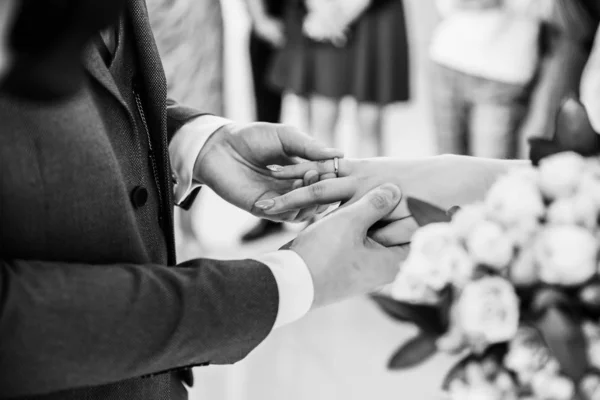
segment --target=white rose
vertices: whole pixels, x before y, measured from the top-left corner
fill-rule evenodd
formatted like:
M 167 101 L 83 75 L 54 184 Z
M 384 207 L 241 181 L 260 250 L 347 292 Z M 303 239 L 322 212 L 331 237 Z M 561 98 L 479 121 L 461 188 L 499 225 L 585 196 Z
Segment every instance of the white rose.
M 475 203 L 463 207 L 454 215 L 450 224 L 459 238 L 464 239 L 470 234 L 477 224 L 483 221 L 487 220 L 487 210 L 483 203 Z
M 509 174 L 499 179 L 490 189 L 486 197 L 485 204 L 490 218 L 500 223 L 508 228 L 525 220 L 537 220 L 544 215 L 545 208 L 542 196 L 538 188 L 535 183 L 518 175 L 513 175 Z
M 586 166 L 585 158 L 573 152 L 564 152 L 542 159 L 539 166 L 539 183 L 541 191 L 547 198 L 552 200 L 570 196 L 577 190 L 580 180 Z
M 596 368 L 600 368 L 600 341 L 598 340 L 591 340 L 593 341 L 588 341 L 588 347 L 587 352 L 589 361 L 592 366 Z
M 569 286 L 581 284 L 589 279 L 595 274 L 597 266 L 597 253 L 598 247 L 595 237 L 587 230 L 579 226 L 563 225 L 549 226 L 541 232 L 536 241 L 534 249 L 539 270 L 540 279 L 544 282 L 550 284 L 559 284 Z
M 548 209 L 547 216 L 548 222 L 555 224 L 580 225 L 588 229 L 592 230 L 596 228 L 597 224 L 598 208 L 593 198 L 583 193 L 579 193 L 571 197 L 561 198 L 553 202 Z
M 509 267 L 510 268 L 509 275 L 511 282 L 520 287 L 523 286 L 531 286 L 535 284 L 539 281 L 539 274 L 534 251 L 532 247 L 523 247 Z
M 425 226 L 417 230 L 413 236 L 411 243 L 411 248 L 409 256 L 402 268 L 403 272 L 421 278 L 428 286 L 437 291 L 442 289 L 450 283 L 456 272 L 461 277 L 469 273 L 468 269 L 473 267 L 469 257 L 461 247 L 454 231 L 448 223 L 433 223 Z
M 513 287 L 507 280 L 499 277 L 486 277 L 476 281 L 473 281 L 466 285 L 458 301 L 458 324 L 467 337 L 482 340 L 489 344 L 507 341 L 514 337 L 518 329 L 519 317 L 519 308 L 518 299 Z
M 539 373 L 533 378 L 532 387 L 533 391 L 537 398 L 551 400 L 572 400 L 575 393 L 575 384 L 569 379 L 562 376 Z
M 538 220 L 525 219 L 507 229 L 506 234 L 510 240 L 514 243 L 514 245 L 520 248 L 527 246 L 531 243 L 537 234 L 541 229 L 542 226 Z
M 424 283 L 424 280 L 419 277 L 400 272 L 393 283 L 387 289 L 390 296 L 397 301 L 419 304 L 436 304 L 439 300 L 439 294 Z
M 541 371 L 548 372 L 555 372 L 551 364 L 555 364 L 556 360 L 552 356 L 549 350 L 535 329 L 528 327 L 520 327 L 515 336 L 509 343 L 509 349 L 504 360 L 504 365 L 518 375 L 520 382 L 524 385 L 529 385 L 536 374 Z
M 514 254 L 514 250 L 513 243 L 498 224 L 490 221 L 483 221 L 476 226 L 467 237 L 466 244 L 469 253 L 475 262 L 500 270 L 508 266 Z
M 582 393 L 587 399 L 592 400 L 596 400 L 600 399 L 600 377 L 594 374 L 590 374 L 586 376 L 581 380 L 580 386 Z
M 440 259 L 440 268 L 451 272 L 450 279 L 453 285 L 458 288 L 462 288 L 472 279 L 476 266 L 474 261 L 463 247 L 458 245 L 448 247 Z
M 597 210 L 600 210 L 600 181 L 599 176 L 593 175 L 586 171 L 582 177 L 580 183 L 579 188 L 577 193 L 583 196 L 585 196 L 591 199 L 596 207 Z

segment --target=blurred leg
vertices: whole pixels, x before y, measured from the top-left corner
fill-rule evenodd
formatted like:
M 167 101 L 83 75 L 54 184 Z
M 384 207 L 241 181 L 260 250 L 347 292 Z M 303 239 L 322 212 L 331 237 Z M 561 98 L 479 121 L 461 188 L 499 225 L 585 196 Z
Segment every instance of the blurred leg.
M 275 123 L 280 122 L 282 103 L 282 93 L 276 90 L 267 83 L 267 78 L 272 59 L 276 50 L 268 43 L 261 39 L 252 32 L 250 36 L 250 43 L 249 44 L 251 67 L 256 103 L 256 121 Z M 281 231 L 284 228 L 282 223 L 261 219 L 256 224 L 243 234 L 241 238 L 242 242 L 250 242 Z
M 472 156 L 509 159 L 517 156 L 519 130 L 526 112 L 526 105 L 522 99 L 526 89 L 516 85 L 481 80 L 483 85 L 477 90 L 479 99 L 474 105 L 471 113 L 470 126 L 472 148 Z
M 384 155 L 382 120 L 383 116 L 383 111 L 382 107 L 376 104 L 358 103 L 358 124 L 359 128 L 358 137 L 358 147 L 356 155 L 359 158 L 375 157 Z
M 310 100 L 310 133 L 318 140 L 332 147 L 336 146 L 335 133 L 339 112 L 339 100 L 326 97 L 319 95 L 313 95 Z
M 455 71 L 439 66 L 434 66 L 433 87 L 433 113 L 435 133 L 437 144 L 437 151 L 441 154 L 468 154 L 468 147 L 467 126 L 468 128 L 467 107 L 461 89 L 465 76 Z
M 217 115 L 223 115 L 224 93 L 223 89 L 224 75 L 223 55 L 224 49 L 224 28 L 220 0 L 185 1 L 157 0 L 146 0 L 152 27 L 167 79 L 169 95 L 187 105 Z M 177 235 L 177 262 L 181 262 L 203 255 L 194 223 L 198 220 L 197 215 L 202 205 L 201 194 L 189 211 L 177 209 L 174 216 Z
M 282 104 L 282 93 L 275 89 L 267 83 L 267 78 L 272 59 L 276 50 L 268 43 L 262 40 L 253 33 L 250 36 L 250 57 L 252 74 L 256 103 L 256 116 L 258 121 L 265 122 L 276 123 L 280 121 L 281 108 Z

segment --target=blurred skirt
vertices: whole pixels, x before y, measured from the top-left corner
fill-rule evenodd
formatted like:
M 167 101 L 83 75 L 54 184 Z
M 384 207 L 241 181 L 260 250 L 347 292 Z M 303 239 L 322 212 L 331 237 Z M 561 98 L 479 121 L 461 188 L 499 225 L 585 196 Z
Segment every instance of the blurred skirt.
M 302 25 L 305 13 L 301 0 L 291 0 L 288 6 L 285 19 L 287 40 L 286 45 L 275 59 L 270 76 L 270 82 L 279 88 L 304 97 L 319 95 L 336 99 L 348 96 L 355 98 L 358 102 L 371 103 L 382 105 L 409 100 L 409 53 L 404 8 L 401 0 L 374 1 L 372 6 L 352 25 L 348 37 L 348 41 L 344 47 L 336 47 L 328 43 L 318 43 L 304 36 L 302 30 Z

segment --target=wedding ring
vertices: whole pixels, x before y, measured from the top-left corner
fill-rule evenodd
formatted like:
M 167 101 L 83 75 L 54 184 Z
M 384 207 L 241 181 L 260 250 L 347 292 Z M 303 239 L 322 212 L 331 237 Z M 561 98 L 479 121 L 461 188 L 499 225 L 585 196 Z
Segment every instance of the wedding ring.
M 334 168 L 334 172 L 337 178 L 338 176 L 339 178 L 339 159 L 338 157 L 334 157 L 333 162 Z

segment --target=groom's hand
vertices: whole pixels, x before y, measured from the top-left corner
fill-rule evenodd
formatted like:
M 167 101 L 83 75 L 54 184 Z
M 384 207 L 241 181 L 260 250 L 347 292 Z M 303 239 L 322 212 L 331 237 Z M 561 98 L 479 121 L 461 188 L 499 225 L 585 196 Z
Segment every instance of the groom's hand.
M 329 304 L 356 295 L 367 293 L 393 281 L 398 272 L 400 264 L 406 257 L 407 251 L 406 247 L 387 248 L 379 244 L 367 236 L 369 229 L 375 224 L 393 211 L 400 201 L 402 196 L 399 188 L 391 184 L 385 184 L 369 192 L 356 202 L 335 212 L 306 229 L 291 244 L 290 249 L 298 253 L 308 266 L 314 283 L 315 294 L 313 308 Z
M 194 168 L 194 176 L 197 181 L 206 184 L 225 200 L 259 217 L 282 221 L 300 221 L 310 219 L 319 209 L 313 204 L 309 204 L 299 209 L 277 213 L 265 213 L 275 204 L 272 199 L 297 188 L 315 183 L 319 180 L 318 174 L 307 174 L 299 178 L 280 178 L 275 176 L 266 168 L 272 164 L 285 166 L 308 160 L 314 161 L 331 159 L 335 157 L 343 157 L 343 152 L 323 146 L 309 136 L 292 127 L 278 124 L 261 123 L 243 124 L 232 123 L 221 128 L 211 136 L 198 156 Z

